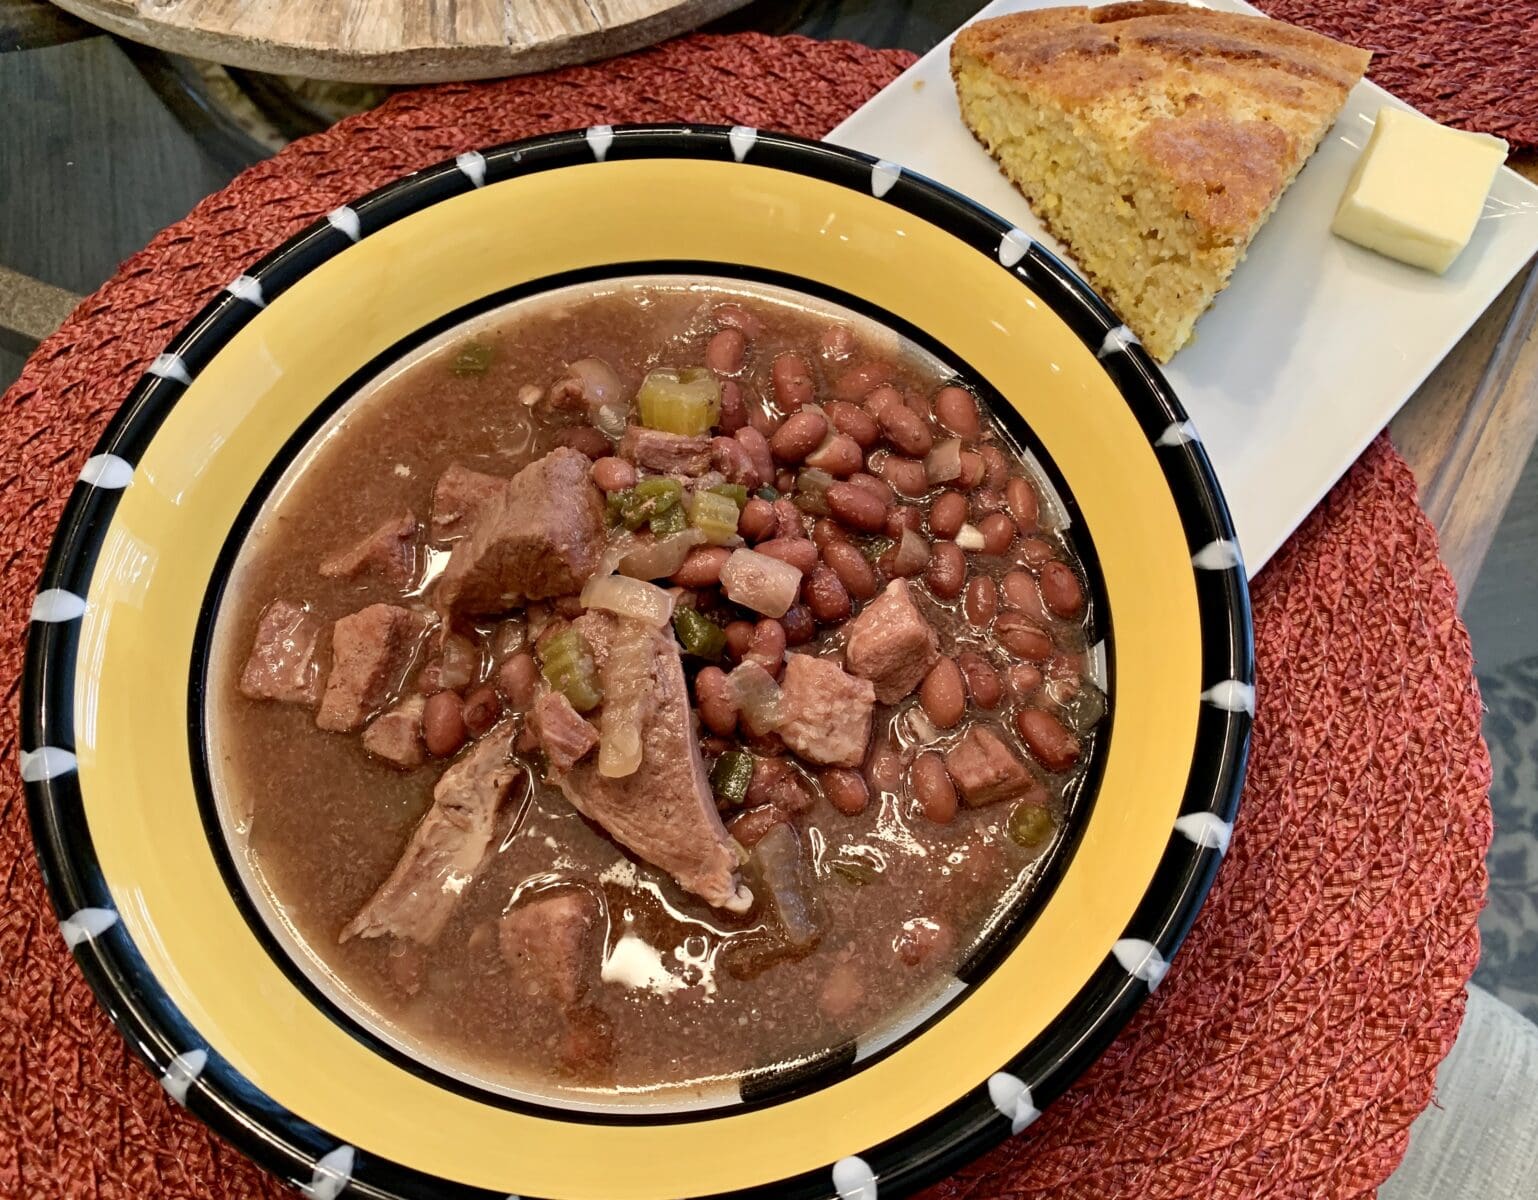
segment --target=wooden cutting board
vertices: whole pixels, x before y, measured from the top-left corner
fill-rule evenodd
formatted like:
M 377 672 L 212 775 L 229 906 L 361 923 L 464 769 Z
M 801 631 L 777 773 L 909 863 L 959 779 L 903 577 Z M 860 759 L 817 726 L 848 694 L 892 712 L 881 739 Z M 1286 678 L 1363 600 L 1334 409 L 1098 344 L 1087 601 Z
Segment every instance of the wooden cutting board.
M 62 8 L 114 34 L 178 54 L 271 73 L 321 79 L 397 84 L 476 79 L 530 72 L 608 57 L 662 41 L 739 7 L 747 0 L 54 0 Z

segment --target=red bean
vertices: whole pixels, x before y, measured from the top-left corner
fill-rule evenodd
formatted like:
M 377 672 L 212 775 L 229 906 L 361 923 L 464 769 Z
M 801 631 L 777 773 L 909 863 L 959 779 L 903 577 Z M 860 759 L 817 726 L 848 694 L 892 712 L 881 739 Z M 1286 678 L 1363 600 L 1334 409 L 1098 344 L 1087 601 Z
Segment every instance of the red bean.
M 891 369 L 886 364 L 878 362 L 867 362 L 858 365 L 844 372 L 833 384 L 833 397 L 840 400 L 851 401 L 859 401 L 879 385 L 891 377 Z
M 794 472 L 787 469 L 782 469 L 774 476 L 774 484 L 777 490 L 783 493 L 788 493 L 795 489 L 796 477 Z
M 1040 579 L 1040 594 L 1046 605 L 1055 615 L 1067 619 L 1078 619 L 1084 612 L 1084 596 L 1082 586 L 1077 576 L 1067 564 L 1055 560 L 1042 567 Z
M 876 476 L 865 472 L 858 472 L 850 476 L 849 482 L 854 483 L 869 490 L 879 498 L 885 506 L 896 502 L 896 494 L 890 485 Z
M 878 425 L 882 414 L 889 408 L 903 405 L 903 395 L 894 387 L 883 384 L 870 391 L 863 399 L 862 404 L 865 411 Z
M 428 752 L 436 757 L 447 757 L 455 753 L 466 740 L 466 726 L 461 698 L 457 693 L 450 691 L 441 691 L 428 698 L 421 717 L 423 737 Z
M 788 821 L 787 816 L 772 804 L 765 804 L 734 815 L 726 824 L 727 831 L 744 849 L 752 849 L 774 826 Z
M 691 550 L 680 567 L 671 577 L 672 582 L 684 587 L 695 588 L 715 587 L 719 582 L 721 570 L 731 553 L 726 547 L 698 546 Z
M 834 427 L 852 438 L 863 450 L 867 450 L 876 443 L 880 435 L 879 427 L 874 419 L 859 407 L 849 402 L 836 400 L 827 404 L 825 410 Z
M 1010 466 L 1007 458 L 997 446 L 989 444 L 978 448 L 985 465 L 985 481 L 988 487 L 995 490 L 1002 490 L 1006 485 L 1009 475 Z
M 918 507 L 910 505 L 896 505 L 889 511 L 884 530 L 886 536 L 900 540 L 904 531 L 911 531 L 915 533 L 923 533 L 923 513 Z
M 702 723 L 713 733 L 719 736 L 730 737 L 735 731 L 738 719 L 738 708 L 734 691 L 725 674 L 719 667 L 707 666 L 698 671 L 695 681 L 696 706 Z
M 750 409 L 748 416 L 748 427 L 757 431 L 766 439 L 772 436 L 775 431 L 783 421 L 783 417 L 775 414 L 766 407 L 757 406 Z
M 539 673 L 533 656 L 526 652 L 520 652 L 507 659 L 497 671 L 497 684 L 512 710 L 518 712 L 525 712 L 532 706 L 535 688 Z
M 960 473 L 956 485 L 965 491 L 970 491 L 983 481 L 985 469 L 982 457 L 973 451 L 963 450 L 960 456 Z
M 752 774 L 745 796 L 745 802 L 752 804 L 774 804 L 783 814 L 796 815 L 808 811 L 816 801 L 804 777 L 787 758 L 780 756 L 762 756 L 755 760 Z
M 933 545 L 925 578 L 930 590 L 937 599 L 952 600 L 960 595 L 965 582 L 966 570 L 964 554 L 954 542 L 940 541 Z
M 980 421 L 976 402 L 971 393 L 960 387 L 952 386 L 940 389 L 934 399 L 934 411 L 936 419 L 946 429 L 965 440 L 975 439 L 980 434 Z
M 803 585 L 803 597 L 814 618 L 822 624 L 832 624 L 843 620 L 851 614 L 851 603 L 849 594 L 835 572 L 828 566 L 819 564 L 807 576 Z
M 826 488 L 825 497 L 829 510 L 835 518 L 854 529 L 870 533 L 880 532 L 884 529 L 888 506 L 869 490 L 855 483 L 841 481 Z
M 1034 695 L 1041 686 L 1044 678 L 1043 673 L 1039 667 L 1032 664 L 1022 663 L 1010 666 L 1007 674 L 1010 691 L 1017 701 L 1022 701 Z
M 743 397 L 741 385 L 735 380 L 728 379 L 721 382 L 720 414 L 716 426 L 723 435 L 731 435 L 747 425 L 749 421 L 747 405 Z
M 835 574 L 849 596 L 857 600 L 868 600 L 874 597 L 878 590 L 878 581 L 875 571 L 859 548 L 846 540 L 840 539 L 829 543 L 822 548 L 822 559 Z
M 920 684 L 919 698 L 925 714 L 933 724 L 942 729 L 950 729 L 960 722 L 966 707 L 965 687 L 959 667 L 953 659 L 941 657 Z
M 948 926 L 929 918 L 916 918 L 906 921 L 893 940 L 893 949 L 899 960 L 909 967 L 917 967 L 933 962 L 950 953 L 954 945 L 954 936 Z
M 965 681 L 968 694 L 972 702 L 984 709 L 992 710 L 1001 702 L 1003 695 L 1003 683 L 998 673 L 982 655 L 972 651 L 965 651 L 958 656 L 957 664 Z
M 810 536 L 813 542 L 821 552 L 825 552 L 828 546 L 834 542 L 840 542 L 848 540 L 844 530 L 832 519 L 828 517 L 819 517 L 814 520 Z
M 728 326 L 714 334 L 705 348 L 705 365 L 719 375 L 735 375 L 743 366 L 746 347 L 746 337 L 741 330 Z
M 723 303 L 715 307 L 712 315 L 718 324 L 738 329 L 750 337 L 757 337 L 762 331 L 762 322 L 757 315 L 735 303 Z
M 1046 769 L 1054 773 L 1066 771 L 1077 762 L 1080 752 L 1080 744 L 1076 736 L 1053 715 L 1041 709 L 1022 709 L 1016 716 L 1016 727 L 1027 749 Z
M 776 517 L 775 538 L 805 538 L 806 534 L 803 523 L 801 512 L 789 497 L 781 497 L 773 502 L 772 506 Z M 780 490 L 789 491 L 788 487 Z
M 809 609 L 803 604 L 792 605 L 779 622 L 783 629 L 787 645 L 794 646 L 804 645 L 812 639 L 815 634 L 815 621 Z
M 557 444 L 575 449 L 592 459 L 596 460 L 611 455 L 613 450 L 613 445 L 603 433 L 591 426 L 582 425 L 564 428 L 557 437 Z
M 924 816 L 934 823 L 947 824 L 954 819 L 958 807 L 956 791 L 940 754 L 927 750 L 915 759 L 911 772 L 913 793 Z
M 941 493 L 931 505 L 929 516 L 930 530 L 937 538 L 954 539 L 967 517 L 967 506 L 965 498 L 959 492 L 948 490 Z
M 905 403 L 907 407 L 924 425 L 928 429 L 933 420 L 933 409 L 929 398 L 921 394 L 915 393 L 910 393 L 905 396 Z
M 815 410 L 797 411 L 787 419 L 770 440 L 770 448 L 773 455 L 779 461 L 793 464 L 802 462 L 811 452 L 820 446 L 828 430 L 827 418 Z
M 603 491 L 613 493 L 634 486 L 637 476 L 635 467 L 625 459 L 612 456 L 598 458 L 593 464 L 591 472 L 594 483 Z
M 731 482 L 740 484 L 750 489 L 760 486 L 765 482 L 758 476 L 758 472 L 746 450 L 734 437 L 718 436 L 711 439 L 710 448 L 712 465 Z
M 1003 508 L 1004 502 L 1002 491 L 980 486 L 969 494 L 969 509 L 974 521 L 980 521 L 986 516 Z
M 865 776 L 870 787 L 875 791 L 896 793 L 901 785 L 902 762 L 899 754 L 889 745 L 880 745 L 871 751 L 865 765 Z
M 1042 662 L 1051 656 L 1053 646 L 1050 636 L 1030 622 L 1027 618 L 1018 613 L 1006 613 L 999 616 L 995 623 L 994 631 L 999 643 L 1012 653 L 1029 662 Z
M 1040 538 L 1032 537 L 1023 540 L 1017 548 L 1017 560 L 1037 572 L 1055 557 L 1055 550 L 1049 543 Z
M 916 458 L 923 458 L 933 447 L 933 436 L 923 420 L 905 404 L 887 404 L 882 410 L 878 418 L 878 422 L 887 441 L 903 454 Z
M 976 576 L 968 583 L 963 602 L 963 608 L 968 621 L 975 626 L 984 627 L 992 621 L 997 610 L 997 586 L 991 578 L 984 576 Z
M 806 404 L 811 403 L 814 397 L 814 383 L 810 369 L 804 359 L 793 353 L 783 353 L 775 358 L 771 367 L 771 382 L 776 402 L 783 411 L 789 413 L 797 412 Z
M 777 520 L 774 510 L 770 502 L 755 496 L 748 500 L 739 517 L 738 530 L 749 542 L 758 542 L 769 536 L 775 531 Z
M 1045 625 L 1049 620 L 1037 579 L 1024 570 L 1009 571 L 1003 578 L 1001 592 L 1004 604 L 1008 607 L 1018 611 L 1035 623 Z
M 835 434 L 806 457 L 806 465 L 825 471 L 838 478 L 845 478 L 859 471 L 864 461 L 864 456 L 858 443 L 846 434 Z
M 775 469 L 769 444 L 766 436 L 750 424 L 738 430 L 734 436 L 747 453 L 759 478 L 766 482 L 774 478 Z
M 855 338 L 847 326 L 835 325 L 825 329 L 819 336 L 820 353 L 826 358 L 837 361 L 841 361 L 851 356 L 856 348 Z
M 877 469 L 877 473 L 898 492 L 910 498 L 922 497 L 930 488 L 923 462 L 893 454 L 887 454 Z
M 814 543 L 805 537 L 778 537 L 758 544 L 755 548 L 757 552 L 794 566 L 805 575 L 813 569 L 819 558 L 819 553 Z
M 1013 541 L 1016 533 L 1015 523 L 1002 512 L 993 512 L 984 517 L 979 523 L 978 527 L 984 538 L 984 552 L 991 555 L 999 555 L 1005 553 Z
M 854 816 L 864 811 L 869 802 L 869 792 L 865 779 L 858 771 L 845 768 L 829 768 L 820 773 L 819 778 L 826 796 L 834 808 L 845 815 Z
M 787 643 L 786 631 L 779 621 L 769 618 L 763 618 L 754 625 L 742 661 L 757 663 L 772 675 L 779 676 Z
M 728 623 L 725 628 L 727 654 L 733 661 L 742 661 L 748 650 L 755 628 L 754 623 L 746 620 L 737 620 Z
M 1009 479 L 1005 486 L 1005 496 L 1010 513 L 1021 531 L 1029 532 L 1036 528 L 1039 518 L 1039 502 L 1036 492 L 1028 480 L 1018 476 Z
M 479 737 L 493 727 L 501 715 L 502 709 L 501 699 L 494 688 L 488 685 L 484 685 L 471 693 L 465 700 L 462 712 L 464 724 L 471 736 Z

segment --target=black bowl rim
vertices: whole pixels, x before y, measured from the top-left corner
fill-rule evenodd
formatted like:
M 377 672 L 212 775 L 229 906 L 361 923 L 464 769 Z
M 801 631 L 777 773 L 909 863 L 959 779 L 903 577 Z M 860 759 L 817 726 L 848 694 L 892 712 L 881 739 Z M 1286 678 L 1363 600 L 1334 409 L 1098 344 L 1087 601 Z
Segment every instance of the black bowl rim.
M 748 127 L 658 124 L 574 130 L 474 151 L 387 184 L 307 227 L 257 263 L 241 278 L 258 284 L 263 304 L 362 237 L 436 203 L 504 179 L 593 161 L 650 158 L 743 161 L 813 177 L 880 198 L 936 225 L 1013 272 L 1094 352 L 1148 436 L 1177 507 L 1191 553 L 1201 628 L 1201 705 L 1191 769 L 1176 828 L 1122 939 L 1059 1017 L 995 1075 L 910 1131 L 859 1153 L 852 1178 L 877 1178 L 883 1196 L 905 1195 L 944 1176 L 1036 1118 L 1105 1049 L 1159 982 L 1209 892 L 1236 816 L 1253 718 L 1254 660 L 1248 585 L 1229 512 L 1200 438 L 1158 367 L 1092 289 L 1053 254 L 992 212 L 932 180 L 860 152 Z M 266 1097 L 206 1045 L 156 982 L 117 916 L 81 812 L 78 779 L 72 767 L 74 674 L 80 623 L 34 613 L 28 641 L 21 704 L 22 768 L 29 818 L 44 880 L 75 960 L 110 1019 L 178 1101 L 263 1167 L 304 1189 L 321 1180 L 344 1186 L 341 1194 L 400 1200 L 431 1197 L 500 1198 L 504 1193 L 448 1181 L 344 1144 Z M 260 310 L 248 285 L 230 285 L 177 334 L 131 391 L 92 451 L 135 464 L 195 374 Z M 74 489 L 50 548 L 38 592 L 85 595 L 120 489 L 82 479 Z M 731 1193 L 751 1200 L 837 1200 L 842 1188 L 830 1167 Z

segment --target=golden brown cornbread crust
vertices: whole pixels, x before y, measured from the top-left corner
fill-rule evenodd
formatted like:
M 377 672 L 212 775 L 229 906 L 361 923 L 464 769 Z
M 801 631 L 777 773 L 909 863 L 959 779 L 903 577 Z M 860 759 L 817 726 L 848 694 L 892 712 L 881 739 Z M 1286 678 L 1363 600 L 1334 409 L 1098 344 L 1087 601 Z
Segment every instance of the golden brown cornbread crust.
M 1074 255 L 1152 350 L 1166 358 L 1189 336 L 1190 326 L 1222 285 L 1283 191 L 1317 145 L 1367 66 L 1369 54 L 1326 37 L 1270 19 L 1147 0 L 1097 8 L 1067 7 L 1014 14 L 972 24 L 957 35 L 950 58 L 965 121 L 1031 201 L 1038 216 Z M 1118 262 L 1134 273 L 1150 265 L 1138 262 L 1138 243 L 1146 242 L 1156 265 L 1181 259 L 1190 266 L 1189 277 L 1165 287 L 1160 312 L 1188 303 L 1198 305 L 1188 320 L 1172 318 L 1166 339 L 1138 327 L 1138 303 L 1116 304 L 1143 284 L 1118 279 Z M 1107 207 L 1107 197 L 1083 193 L 1083 173 L 1056 169 L 1076 143 L 1108 169 L 1095 175 L 1116 178 L 1116 194 L 1102 221 L 1074 215 L 1075 204 Z M 1093 244 L 1105 237 L 1123 244 L 1118 255 Z M 1057 139 L 1048 150 L 1031 140 L 1050 135 Z

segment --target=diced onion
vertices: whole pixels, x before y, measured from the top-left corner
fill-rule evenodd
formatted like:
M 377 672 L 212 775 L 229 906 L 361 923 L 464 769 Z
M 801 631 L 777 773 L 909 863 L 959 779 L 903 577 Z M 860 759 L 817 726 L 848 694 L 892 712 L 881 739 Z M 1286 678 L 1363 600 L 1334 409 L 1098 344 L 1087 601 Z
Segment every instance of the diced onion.
M 612 440 L 618 440 L 623 434 L 628 423 L 629 407 L 627 403 L 603 404 L 592 413 L 592 422 L 599 430 Z
M 759 663 L 745 662 L 736 667 L 727 677 L 737 702 L 742 723 L 753 736 L 761 736 L 776 730 L 780 721 L 780 689 L 773 677 Z
M 570 363 L 567 369 L 571 376 L 581 382 L 584 400 L 591 411 L 613 406 L 624 407 L 623 384 L 614 369 L 601 359 L 593 358 L 583 358 Z
M 670 622 L 673 609 L 673 598 L 669 593 L 648 582 L 619 575 L 593 576 L 584 587 L 579 597 L 584 608 L 605 610 L 635 619 L 654 628 L 661 628 Z
M 906 577 L 916 575 L 923 571 L 928 562 L 931 552 L 929 543 L 924 537 L 910 529 L 904 528 L 901 538 L 894 548 L 889 562 L 883 557 L 883 565 L 891 574 Z
M 722 588 L 729 599 L 765 616 L 781 618 L 796 600 L 802 582 L 802 573 L 798 568 L 774 558 L 745 548 L 735 549 L 721 569 L 720 578 Z
M 643 753 L 643 732 L 648 709 L 653 702 L 653 633 L 634 625 L 622 623 L 613 642 L 603 671 L 604 705 L 600 718 L 599 774 L 608 778 L 622 778 L 633 774 L 641 764 Z
M 621 575 L 644 580 L 665 578 L 675 573 L 682 565 L 692 548 L 706 541 L 705 534 L 700 530 L 691 528 L 650 542 L 633 537 L 631 547 L 617 562 L 617 570 Z
M 956 544 L 962 549 L 968 551 L 974 551 L 983 549 L 985 545 L 985 538 L 978 528 L 969 523 L 963 525 L 958 532 L 955 539 Z
M 960 477 L 962 444 L 959 439 L 948 439 L 937 443 L 924 460 L 925 473 L 929 483 L 934 484 L 949 481 Z

